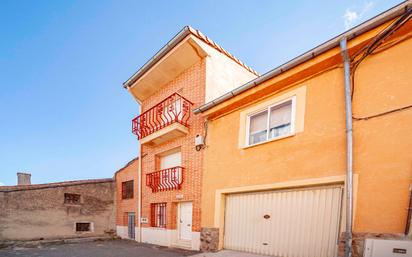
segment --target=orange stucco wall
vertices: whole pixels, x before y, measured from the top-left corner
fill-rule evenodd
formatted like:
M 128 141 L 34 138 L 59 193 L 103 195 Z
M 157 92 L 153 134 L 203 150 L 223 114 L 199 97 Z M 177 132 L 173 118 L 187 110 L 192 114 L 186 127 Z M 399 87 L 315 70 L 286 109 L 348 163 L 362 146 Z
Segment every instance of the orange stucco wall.
M 343 82 L 343 70 L 341 65 L 303 80 L 286 90 L 291 90 L 303 86 L 307 86 L 304 130 L 294 136 L 248 148 L 238 148 L 240 116 L 241 112 L 259 103 L 244 105 L 239 108 L 209 121 L 208 130 L 207 147 L 205 151 L 202 196 L 202 227 L 214 227 L 215 207 L 215 192 L 221 189 L 313 178 L 345 175 L 346 166 L 345 137 L 345 118 Z M 402 233 L 405 227 L 412 174 L 412 108 L 365 121 L 354 121 L 354 171 L 358 176 L 356 198 L 354 231 L 359 232 Z M 356 73 L 353 109 L 355 116 L 367 116 L 400 107 L 412 104 L 412 39 L 407 39 L 387 49 L 368 57 L 359 67 Z M 282 95 L 285 91 L 281 91 L 262 100 Z

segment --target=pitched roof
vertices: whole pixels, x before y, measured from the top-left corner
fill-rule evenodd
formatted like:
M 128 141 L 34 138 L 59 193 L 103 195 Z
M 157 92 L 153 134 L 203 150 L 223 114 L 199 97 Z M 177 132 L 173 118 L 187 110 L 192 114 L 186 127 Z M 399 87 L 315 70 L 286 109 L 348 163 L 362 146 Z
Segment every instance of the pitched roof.
M 202 113 L 250 89 L 259 85 L 262 83 L 298 66 L 334 48 L 339 46 L 340 42 L 343 38 L 350 40 L 387 22 L 411 10 L 412 6 L 412 0 L 407 0 L 384 12 L 337 36 L 310 50 L 300 55 L 281 65 L 235 89 L 201 106 L 194 110 L 194 114 Z
M 115 175 L 124 170 L 131 165 L 131 164 L 139 159 L 139 156 L 136 157 L 131 160 L 125 165 L 121 168 L 115 172 Z
M 198 30 L 193 28 L 189 26 L 186 26 L 177 34 L 163 47 L 148 61 L 136 72 L 126 81 L 122 84 L 125 88 L 129 87 L 136 81 L 170 51 L 185 38 L 189 35 L 193 35 L 194 36 L 215 49 L 228 57 L 251 73 L 259 76 L 259 73 L 231 54 L 215 42 L 205 35 Z
M 106 178 L 102 179 L 94 179 L 84 180 L 68 181 L 52 183 L 38 184 L 27 185 L 5 186 L 0 186 L 0 192 L 25 191 L 23 190 L 34 190 L 50 188 L 62 187 L 79 185 L 88 184 L 106 183 L 115 181 L 111 178 Z

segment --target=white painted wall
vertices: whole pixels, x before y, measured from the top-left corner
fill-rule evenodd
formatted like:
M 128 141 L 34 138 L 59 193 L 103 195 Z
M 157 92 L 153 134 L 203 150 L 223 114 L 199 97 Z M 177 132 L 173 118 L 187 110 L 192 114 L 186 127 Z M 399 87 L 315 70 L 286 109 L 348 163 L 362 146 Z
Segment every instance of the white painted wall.
M 123 239 L 127 239 L 128 237 L 128 227 L 126 226 L 116 226 L 116 232 L 117 236 L 121 237 Z
M 180 243 L 178 239 L 178 230 L 172 230 L 159 228 L 155 228 L 149 227 L 151 228 L 142 228 L 142 242 L 145 243 L 153 244 L 170 247 L 172 246 L 174 247 L 187 246 Z M 200 250 L 200 232 L 192 232 L 192 239 L 190 243 L 191 250 Z
M 206 59 L 206 90 L 205 103 L 215 99 L 224 94 L 248 82 L 256 77 L 256 75 L 250 72 L 224 54 L 200 40 L 196 41 L 207 51 L 209 56 Z

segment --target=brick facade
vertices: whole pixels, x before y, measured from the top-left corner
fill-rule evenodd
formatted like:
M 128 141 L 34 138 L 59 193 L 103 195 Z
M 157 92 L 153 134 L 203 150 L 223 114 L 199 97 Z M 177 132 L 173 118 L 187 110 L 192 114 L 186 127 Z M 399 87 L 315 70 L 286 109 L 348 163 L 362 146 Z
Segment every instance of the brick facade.
M 179 201 L 191 201 L 193 204 L 193 210 L 192 231 L 200 232 L 200 211 L 201 184 L 202 168 L 202 151 L 199 152 L 195 150 L 194 139 L 197 134 L 204 135 L 204 118 L 198 115 L 196 117 L 192 112 L 189 121 L 189 134 L 157 146 L 151 146 L 143 145 L 141 150 L 142 162 L 142 217 L 149 219 L 148 224 L 142 224 L 142 227 L 150 227 L 150 208 L 151 203 L 167 203 L 167 219 L 166 229 L 176 229 L 177 207 Z M 204 59 L 189 68 L 170 82 L 164 86 L 157 92 L 142 102 L 142 112 L 151 108 L 172 94 L 176 92 L 180 94 L 193 103 L 192 110 L 204 104 L 205 94 L 205 81 L 206 63 Z M 173 190 L 153 193 L 150 188 L 145 185 L 146 174 L 153 172 L 159 169 L 156 159 L 157 155 L 167 151 L 179 147 L 181 148 L 182 165 L 185 169 L 184 180 L 180 190 Z M 182 199 L 177 200 L 176 195 L 182 195 Z
M 127 216 L 126 216 L 128 212 L 134 212 L 136 218 L 138 213 L 138 168 L 139 162 L 137 157 L 131 161 L 124 167 L 115 173 L 116 193 L 116 226 L 127 226 Z M 134 180 L 133 193 L 133 198 L 129 199 L 122 199 L 122 182 L 129 181 Z

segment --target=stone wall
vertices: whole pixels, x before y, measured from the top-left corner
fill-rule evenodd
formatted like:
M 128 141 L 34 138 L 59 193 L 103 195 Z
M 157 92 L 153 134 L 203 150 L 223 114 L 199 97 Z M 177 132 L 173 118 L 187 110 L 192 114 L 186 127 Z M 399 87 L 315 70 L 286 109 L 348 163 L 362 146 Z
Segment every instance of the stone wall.
M 365 240 L 368 239 L 377 239 L 400 240 L 409 240 L 411 239 L 403 234 L 389 233 L 358 233 L 354 232 L 353 234 L 353 238 L 352 245 L 353 246 L 352 253 L 352 257 L 363 257 Z M 339 241 L 339 246 L 338 255 L 339 257 L 343 257 L 345 256 L 344 252 L 345 244 L 345 234 L 341 233 Z
M 99 236 L 107 235 L 113 232 L 115 228 L 114 187 L 113 179 L 102 179 L 100 180 L 90 180 L 34 185 L 4 187 L 0 187 L 0 240 L 35 240 L 61 238 Z M 81 195 L 78 203 L 71 203 L 65 202 L 65 193 Z M 84 232 L 76 232 L 76 223 L 86 223 L 90 223 L 90 231 Z
M 206 252 L 213 252 L 218 250 L 219 238 L 219 229 L 217 228 L 202 228 L 201 230 L 200 239 L 201 243 L 200 246 L 200 250 Z

